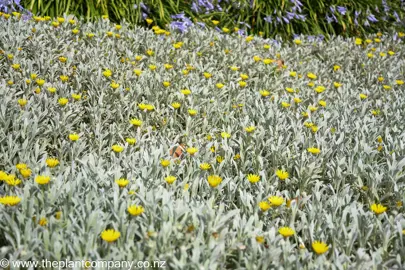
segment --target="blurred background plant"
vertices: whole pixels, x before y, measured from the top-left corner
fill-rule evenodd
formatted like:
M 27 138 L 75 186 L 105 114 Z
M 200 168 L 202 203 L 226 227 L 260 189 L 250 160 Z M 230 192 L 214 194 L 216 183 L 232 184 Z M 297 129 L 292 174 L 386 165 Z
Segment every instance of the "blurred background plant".
M 215 27 L 218 31 L 229 32 L 236 32 L 241 35 L 257 34 L 266 37 L 274 37 L 278 35 L 284 37 L 291 37 L 295 34 L 316 35 L 328 36 L 337 34 L 345 36 L 359 36 L 369 32 L 384 31 L 392 28 L 399 30 L 404 29 L 404 22 L 405 0 L 335 0 L 329 1 L 291 0 L 154 0 L 21 0 L 21 4 L 35 15 L 56 17 L 66 14 L 73 14 L 78 17 L 83 17 L 87 20 L 93 20 L 107 14 L 111 21 L 118 23 L 124 20 L 132 24 L 151 26 L 155 25 L 167 29 L 171 28 L 183 32 L 193 25 L 197 24 L 203 27 Z M 19 5 L 20 0 L 0 0 L 0 8 L 7 3 L 14 2 Z M 146 19 L 154 20 L 148 23 Z

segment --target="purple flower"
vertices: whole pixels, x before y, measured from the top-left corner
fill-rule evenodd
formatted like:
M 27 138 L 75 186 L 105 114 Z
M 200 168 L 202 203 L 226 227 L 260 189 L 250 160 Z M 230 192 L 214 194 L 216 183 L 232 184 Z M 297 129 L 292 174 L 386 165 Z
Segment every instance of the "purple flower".
M 372 23 L 378 22 L 378 21 L 374 15 L 372 14 L 370 14 L 367 18 L 370 22 L 374 22 Z
M 197 22 L 197 26 L 198 25 L 203 28 L 205 28 L 205 24 L 201 22 Z
M 284 17 L 282 17 L 282 18 L 286 24 L 289 24 L 289 22 L 288 18 Z
M 335 13 L 335 7 L 334 6 L 330 6 L 330 9 L 332 13 Z
M 364 26 L 369 27 L 367 26 L 371 26 L 370 25 L 368 20 L 367 19 L 364 23 Z
M 393 14 L 396 19 L 396 22 L 400 22 L 401 21 L 399 17 L 399 16 L 395 10 Z
M 306 19 L 305 15 L 306 17 L 306 15 L 297 14 L 296 17 L 298 19 L 302 21 L 305 21 Z
M 271 23 L 272 21 L 272 17 L 269 15 L 270 16 L 266 16 L 264 19 L 264 21 L 268 22 L 266 23 Z
M 241 29 L 240 29 L 236 32 L 241 36 L 245 36 L 246 35 L 245 30 Z
M 286 15 L 288 19 L 288 20 L 292 20 L 296 15 L 296 13 L 288 12 L 287 10 Z
M 339 6 L 338 5 L 337 10 L 341 15 L 345 15 L 347 11 L 347 9 L 345 7 Z

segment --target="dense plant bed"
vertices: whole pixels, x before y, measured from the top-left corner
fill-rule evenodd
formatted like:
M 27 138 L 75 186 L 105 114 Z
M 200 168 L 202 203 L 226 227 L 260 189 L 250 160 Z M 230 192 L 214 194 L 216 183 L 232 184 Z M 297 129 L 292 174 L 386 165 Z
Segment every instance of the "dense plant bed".
M 106 19 L 84 24 L 73 17 L 54 20 L 21 20 L 3 15 L 0 19 L 0 185 L 0 256 L 11 259 L 88 260 L 164 260 L 173 269 L 280 269 L 298 269 L 343 268 L 370 269 L 383 265 L 391 269 L 403 265 L 405 258 L 404 179 L 405 154 L 404 119 L 405 115 L 404 54 L 403 34 L 380 34 L 361 39 L 332 38 L 328 42 L 297 37 L 292 45 L 251 36 L 228 35 L 191 28 L 185 35 L 158 33 L 139 27 L 129 31 L 127 24 L 113 25 Z

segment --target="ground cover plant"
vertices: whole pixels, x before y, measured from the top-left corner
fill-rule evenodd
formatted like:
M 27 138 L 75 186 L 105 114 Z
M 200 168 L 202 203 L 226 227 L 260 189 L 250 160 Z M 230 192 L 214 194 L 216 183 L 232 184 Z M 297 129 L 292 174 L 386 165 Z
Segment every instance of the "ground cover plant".
M 112 24 L 107 18 L 85 23 L 73 17 L 21 19 L 18 13 L 1 15 L 0 23 L 0 256 L 15 260 L 43 259 L 56 260 L 165 260 L 172 269 L 345 269 L 402 268 L 405 259 L 404 176 L 405 157 L 404 106 L 404 33 L 380 33 L 363 38 L 332 37 L 328 42 L 300 36 L 291 44 L 252 36 L 247 37 L 191 27 L 188 32 L 181 34 L 154 27 L 153 31 L 146 28 Z

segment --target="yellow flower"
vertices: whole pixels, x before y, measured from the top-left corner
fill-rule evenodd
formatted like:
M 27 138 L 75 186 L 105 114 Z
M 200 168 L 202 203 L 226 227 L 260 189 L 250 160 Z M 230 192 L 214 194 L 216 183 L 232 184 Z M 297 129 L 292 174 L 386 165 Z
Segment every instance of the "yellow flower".
M 27 164 L 23 163 L 18 163 L 16 166 L 17 169 L 19 170 L 28 168 Z
M 42 86 L 45 82 L 46 81 L 42 79 L 38 79 L 37 78 L 36 83 L 38 86 Z
M 146 21 L 149 26 L 153 21 L 153 19 L 147 18 Z
M 138 216 L 142 214 L 143 212 L 144 214 L 144 210 L 143 206 L 137 205 L 132 205 L 128 207 L 127 210 L 130 214 L 134 216 Z
M 258 56 L 254 56 L 253 59 L 256 63 L 257 62 L 261 61 L 261 58 Z
M 21 175 L 25 178 L 27 178 L 32 174 L 32 170 L 27 168 L 25 169 L 21 169 L 20 171 Z
M 149 111 L 153 111 L 155 107 L 153 106 L 155 105 L 150 104 L 146 104 L 146 110 Z
M 272 63 L 276 61 L 275 60 L 267 58 L 265 59 L 263 59 L 263 63 L 267 65 Z
M 168 64 L 164 64 L 164 67 L 167 69 L 172 69 L 173 67 L 173 65 Z
M 123 27 L 120 25 L 115 25 L 115 29 L 118 30 L 119 30 Z
M 214 188 L 218 186 L 222 181 L 222 178 L 220 176 L 216 175 L 209 175 L 207 179 L 210 186 Z
M 281 227 L 278 231 L 282 236 L 287 238 L 294 235 L 295 233 L 295 232 L 292 228 L 288 227 Z
M 361 45 L 362 43 L 362 39 L 360 38 L 356 38 L 355 41 L 356 46 L 357 45 Z
M 266 90 L 260 90 L 259 92 L 262 97 L 266 97 L 270 95 L 270 92 Z
M 333 70 L 336 71 L 340 70 L 341 67 L 338 65 L 334 65 Z
M 183 94 L 186 96 L 191 94 L 191 90 L 187 89 L 182 89 L 181 92 Z
M 291 72 L 288 74 L 292 77 L 296 77 L 297 73 L 298 72 Z
M 233 71 L 238 71 L 239 69 L 240 68 L 236 66 L 232 66 L 229 68 Z
M 242 74 L 244 73 L 240 74 L 240 78 L 243 80 L 246 80 L 250 77 L 246 74 Z
M 119 178 L 121 179 L 115 180 L 115 182 L 118 186 L 122 188 L 126 187 L 129 183 L 129 180 L 128 180 L 124 178 Z
M 246 42 L 249 42 L 253 40 L 255 38 L 252 36 L 248 36 L 245 38 Z
M 373 58 L 374 56 L 371 52 L 367 54 L 368 59 L 369 58 Z
M 121 235 L 119 231 L 115 231 L 114 229 L 110 229 L 108 230 L 104 230 L 101 234 L 101 238 L 105 241 L 110 243 L 116 241 L 120 236 Z
M 188 114 L 191 116 L 195 116 L 197 114 L 197 110 L 192 109 L 188 109 Z
M 164 81 L 163 84 L 164 87 L 168 87 L 172 84 L 168 81 Z
M 65 75 L 61 75 L 60 78 L 62 82 L 67 82 L 69 78 L 69 77 Z
M 244 87 L 248 84 L 244 81 L 239 81 L 239 82 L 240 87 Z
M 383 85 L 383 88 L 386 90 L 390 90 L 391 88 L 391 86 L 387 85 Z
M 314 154 L 318 154 L 322 151 L 318 148 L 312 147 L 311 148 L 307 148 L 307 151 L 310 153 Z
M 380 77 L 382 76 L 378 77 L 378 81 L 380 82 L 384 81 L 384 77 Z
M 2 196 L 4 197 L 0 197 L 0 203 L 7 206 L 14 206 L 18 204 L 21 200 L 22 199 L 16 196 Z
M 143 123 L 142 120 L 141 120 L 134 118 L 130 120 L 130 123 L 135 126 L 140 127 L 142 124 Z
M 314 241 L 312 244 L 312 248 L 316 254 L 320 255 L 328 251 L 329 248 L 327 244 L 323 242 L 319 241 Z
M 25 99 L 18 99 L 18 104 L 22 107 L 24 107 L 27 103 L 28 101 Z
M 121 86 L 117 83 L 113 82 L 109 85 L 114 89 L 120 88 L 118 87 Z
M 282 107 L 287 108 L 291 106 L 292 105 L 286 102 L 283 102 L 281 103 Z
M 316 75 L 312 73 L 308 73 L 307 76 L 309 79 L 315 79 L 318 77 Z
M 46 161 L 47 166 L 51 168 L 53 168 L 59 165 L 59 160 L 55 158 L 47 158 Z
M 217 20 L 212 20 L 212 22 L 214 25 L 218 25 L 220 22 Z
M 48 87 L 47 91 L 48 90 L 51 94 L 52 92 L 52 94 L 56 92 L 56 88 L 54 87 Z
M 320 106 L 325 107 L 326 107 L 326 101 L 322 100 L 321 100 L 318 102 Z
M 309 87 L 312 87 L 316 84 L 314 82 L 310 82 L 307 84 Z
M 119 145 L 113 145 L 112 148 L 113 151 L 117 153 L 119 153 L 123 151 L 124 149 L 124 147 Z
M 284 199 L 282 197 L 278 196 L 272 196 L 268 198 L 269 203 L 270 201 L 270 206 L 274 207 L 278 207 L 280 206 L 284 203 Z
M 20 68 L 20 64 L 14 64 L 10 66 L 15 70 L 18 70 Z
M 176 179 L 176 178 L 177 177 L 173 176 L 170 175 L 166 177 L 165 180 L 168 184 L 173 184 Z
M 142 70 L 136 69 L 134 69 L 134 72 L 136 76 L 140 76 L 142 74 Z
M 259 201 L 259 206 L 261 210 L 262 211 L 264 212 L 268 210 L 271 206 L 269 202 L 267 201 L 261 201 L 260 203 Z
M 302 44 L 302 41 L 299 39 L 295 39 L 294 42 L 297 46 L 298 45 Z
M 386 53 L 382 52 L 380 52 L 380 56 L 383 57 L 387 56 L 386 55 Z
M 149 69 L 153 71 L 157 68 L 156 65 L 149 65 Z
M 302 100 L 300 98 L 296 97 L 293 99 L 296 104 L 297 102 L 297 104 L 302 102 Z
M 315 90 L 317 93 L 321 93 L 325 91 L 327 89 L 323 86 L 317 86 L 315 89 Z
M 291 88 L 287 87 L 286 90 L 286 91 L 290 93 L 294 93 L 295 92 L 293 88 Z
M 19 185 L 22 181 L 21 180 L 16 178 L 15 175 L 8 175 L 4 181 L 5 181 L 7 185 L 11 186 L 15 186 Z
M 377 38 L 376 38 L 373 40 L 377 43 L 380 43 L 381 41 L 381 39 Z
M 66 98 L 60 98 L 59 97 L 58 102 L 61 106 L 65 106 L 68 102 L 68 99 Z
M 206 79 L 208 79 L 212 77 L 212 74 L 207 72 L 204 72 L 203 74 Z
M 399 85 L 403 85 L 404 83 L 404 81 L 402 80 L 396 80 L 396 84 Z
M 281 180 L 285 180 L 289 177 L 289 173 L 287 171 L 281 170 L 277 170 L 276 172 L 276 176 Z
M 265 49 L 270 49 L 270 45 L 266 44 L 264 44 L 263 47 Z
M 387 208 L 388 207 L 386 207 L 381 204 L 372 204 L 371 206 L 371 210 L 377 215 L 381 214 L 385 212 L 386 212 Z
M 50 181 L 50 176 L 44 176 L 38 175 L 37 177 L 36 175 L 35 182 L 36 182 L 41 185 L 44 185 L 49 183 Z
M 62 215 L 62 211 L 58 211 L 55 213 L 55 217 L 58 221 L 60 219 Z
M 337 82 L 335 82 L 333 83 L 335 88 L 338 88 L 342 86 L 342 84 Z
M 46 226 L 48 224 L 48 220 L 44 217 L 41 217 L 41 218 L 38 223 L 40 226 Z
M 77 141 L 80 137 L 78 134 L 74 133 L 73 134 L 69 134 L 69 139 L 72 141 Z
M 191 148 L 187 148 L 187 152 L 192 156 L 199 151 L 198 150 L 198 149 L 194 147 L 189 147 Z
M 258 243 L 260 244 L 264 243 L 265 239 L 263 236 L 256 236 L 256 238 L 255 238 Z
M 383 142 L 383 138 L 380 136 L 378 136 L 377 139 L 378 142 L 381 143 Z
M 239 158 L 241 157 L 239 153 L 238 153 L 232 158 L 235 160 L 241 159 Z
M 55 21 L 51 23 L 53 27 L 54 25 L 55 29 L 57 27 L 60 25 L 59 22 L 57 22 Z
M 73 29 L 72 32 L 74 34 L 78 34 L 79 32 L 79 30 L 77 29 Z
M 170 164 L 170 160 L 168 160 L 162 159 L 160 162 L 160 164 L 164 167 L 168 167 Z
M 102 72 L 103 76 L 107 77 L 107 78 L 112 76 L 112 71 L 108 69 L 106 69 L 103 73 Z
M 311 127 L 312 132 L 315 133 L 317 132 L 319 128 L 315 125 Z
M 216 160 L 218 163 L 222 163 L 224 161 L 224 157 L 220 156 L 218 156 L 217 155 Z
M 258 175 L 253 174 L 249 174 L 248 173 L 247 178 L 250 183 L 256 183 L 260 180 L 260 176 Z
M 256 128 L 253 126 L 249 126 L 245 128 L 245 130 L 247 133 L 251 133 L 255 131 Z
M 217 83 L 216 86 L 218 89 L 222 89 L 224 86 L 225 85 L 221 83 Z
M 367 98 L 368 96 L 365 94 L 361 94 L 363 93 L 359 94 L 360 99 L 363 100 Z
M 232 135 L 226 132 L 221 132 L 221 137 L 225 139 L 232 137 L 230 136 Z
M 209 170 L 211 167 L 212 166 L 208 163 L 201 163 L 200 165 L 200 169 L 205 170 Z
M 134 145 L 136 143 L 136 139 L 134 138 L 126 138 L 126 142 L 130 145 Z
M 57 59 L 61 62 L 64 63 L 67 61 L 67 57 L 61 56 Z

